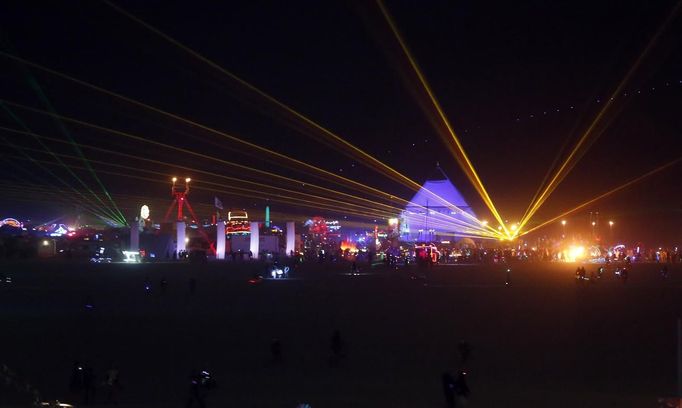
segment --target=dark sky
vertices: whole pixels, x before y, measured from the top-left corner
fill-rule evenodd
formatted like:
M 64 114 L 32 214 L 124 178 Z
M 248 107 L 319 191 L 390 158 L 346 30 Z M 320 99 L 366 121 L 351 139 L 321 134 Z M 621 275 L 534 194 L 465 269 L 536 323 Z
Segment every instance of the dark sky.
M 568 1 L 489 2 L 479 1 L 386 1 L 388 7 L 501 213 L 511 222 L 519 219 L 555 158 L 575 143 L 673 10 L 675 1 L 652 2 Z M 423 99 L 406 62 L 374 2 L 216 2 L 118 1 L 118 5 L 420 183 L 433 174 L 437 161 L 469 200 L 481 218 L 492 219 L 420 105 Z M 8 1 L 0 7 L 0 27 L 4 51 L 231 134 L 409 200 L 411 191 L 307 134 L 300 125 L 217 70 L 191 56 L 99 1 L 46 2 Z M 537 215 L 536 221 L 542 221 L 682 155 L 682 17 L 675 15 L 600 123 L 603 132 Z M 221 137 L 112 98 L 0 56 L 0 98 L 47 110 L 46 100 L 60 114 L 182 148 L 338 189 L 343 188 L 282 166 Z M 3 110 L 0 125 L 17 129 L 27 126 L 34 133 L 161 161 L 155 164 L 94 150 L 82 149 L 104 184 L 129 214 L 144 199 L 167 203 L 168 189 L 163 176 L 142 171 L 193 176 L 198 182 L 228 182 L 174 168 L 173 164 L 284 187 L 269 177 L 256 176 L 220 163 L 65 122 L 60 122 L 10 106 L 22 125 Z M 681 168 L 680 164 L 576 214 L 575 225 L 590 211 L 599 211 L 603 219 L 615 219 L 623 238 L 657 243 L 679 241 L 682 228 Z M 20 189 L 28 183 L 56 187 L 55 180 L 14 148 L 21 145 L 34 160 L 53 161 L 32 137 L 2 132 L 4 180 L 0 216 L 47 217 L 56 213 L 47 203 L 25 203 Z M 265 200 L 211 192 L 209 186 L 192 194 L 197 205 L 210 203 L 216 194 L 229 206 L 262 209 Z M 273 203 L 278 212 L 310 215 L 328 212 Z M 47 146 L 57 154 L 76 155 L 69 144 L 47 141 Z M 75 169 L 94 190 L 98 184 L 86 171 Z M 134 174 L 151 180 L 131 179 L 111 172 Z M 47 167 L 71 181 L 60 166 Z M 125 165 L 130 169 L 112 168 L 105 163 Z M 65 158 L 74 168 L 84 163 Z

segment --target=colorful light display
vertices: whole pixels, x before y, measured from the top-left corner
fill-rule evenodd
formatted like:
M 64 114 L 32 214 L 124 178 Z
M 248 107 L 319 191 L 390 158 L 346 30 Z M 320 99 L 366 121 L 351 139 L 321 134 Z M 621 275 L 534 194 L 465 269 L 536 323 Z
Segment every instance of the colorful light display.
M 233 210 L 228 212 L 228 219 L 226 229 L 226 234 L 247 234 L 251 232 L 251 227 L 248 218 L 248 213 L 243 210 Z
M 0 226 L 6 225 L 12 227 L 16 228 L 20 228 L 23 226 L 21 222 L 16 219 L 12 218 L 6 218 L 0 221 Z

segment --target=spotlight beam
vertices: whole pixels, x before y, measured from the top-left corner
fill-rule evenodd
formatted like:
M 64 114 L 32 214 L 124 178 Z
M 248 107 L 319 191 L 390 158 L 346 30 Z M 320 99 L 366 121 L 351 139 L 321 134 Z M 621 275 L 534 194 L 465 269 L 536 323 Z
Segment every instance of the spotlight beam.
M 121 226 L 120 222 L 111 218 L 80 204 L 74 204 L 73 200 L 68 199 L 58 195 L 53 190 L 39 191 L 27 191 L 7 189 L 3 187 L 0 187 L 4 200 L 9 201 L 34 202 L 40 200 L 44 200 L 46 195 L 51 195 L 51 204 L 54 203 L 60 204 L 65 207 L 76 207 L 104 221 L 110 225 Z
M 157 108 L 86 82 L 62 73 L 13 55 L 0 51 L 0 55 L 40 70 L 90 89 L 103 93 L 131 104 L 160 114 L 221 136 L 225 137 L 234 142 L 243 144 L 260 152 L 291 163 L 295 164 L 312 171 L 312 174 L 320 173 L 322 177 L 327 176 L 333 179 L 339 184 L 369 193 L 379 198 L 396 201 L 396 197 L 380 190 L 335 174 L 282 154 L 243 140 L 223 132 Z M 463 216 L 479 227 L 485 227 L 479 220 L 467 213 L 460 210 Z M 433 198 L 449 207 L 459 208 L 427 190 Z M 13 104 L 26 109 L 34 109 L 21 105 Z M 52 113 L 53 116 L 64 118 L 64 116 Z M 39 110 L 32 110 L 39 113 L 50 114 Z M 487 227 L 490 232 L 497 233 L 494 229 Z M 408 201 L 399 199 L 398 201 L 407 204 Z M 414 185 L 409 188 L 414 189 Z
M 374 201 L 344 193 L 317 185 L 290 178 L 266 171 L 257 169 L 185 149 L 152 140 L 148 138 L 90 123 L 70 117 L 55 113 L 31 107 L 10 101 L 0 99 L 1 103 L 48 116 L 57 117 L 63 120 L 101 131 L 128 138 L 136 141 L 166 148 L 175 151 L 214 161 L 244 170 L 254 172 L 271 178 L 275 178 L 298 184 L 305 184 L 312 187 L 329 192 L 346 196 L 359 200 L 369 202 Z M 474 223 L 466 223 L 466 221 L 457 219 L 453 217 L 449 217 L 455 222 L 465 223 L 473 227 L 480 228 L 482 224 L 479 220 L 443 199 L 434 194 L 434 198 L 440 202 L 447 204 L 447 206 L 458 210 L 466 218 L 474 221 Z M 388 195 L 395 201 L 399 201 L 408 204 L 407 200 L 400 199 L 379 190 L 372 189 L 380 192 L 384 197 Z
M 78 204 L 87 211 L 100 218 L 105 218 L 114 222 L 115 223 L 120 223 L 115 220 L 108 216 L 96 207 L 91 205 L 87 200 L 83 200 Z M 26 174 L 33 179 L 37 178 L 36 176 L 26 169 L 10 160 L 10 158 L 4 155 L 0 155 L 4 160 L 6 162 L 16 169 Z M 54 188 L 45 188 L 44 194 L 49 194 L 53 200 L 64 200 L 63 195 L 57 193 L 58 189 Z M 26 185 L 33 184 L 29 182 L 27 182 L 19 186 L 14 186 L 14 190 L 19 190 Z M 50 173 L 49 169 L 44 168 L 38 164 L 38 168 L 42 168 Z M 33 159 L 29 156 L 26 156 L 28 161 Z M 14 173 L 14 177 L 26 178 L 21 177 Z M 3 195 L 4 200 L 9 196 Z M 82 195 L 82 193 L 76 191 L 77 194 Z M 67 200 L 70 202 L 73 204 L 73 200 Z M 44 196 L 39 198 L 44 200 Z
M 222 189 L 210 188 L 196 185 L 192 188 L 199 190 L 208 191 L 212 193 L 218 192 L 241 197 L 259 199 L 270 199 L 270 201 L 279 202 L 287 204 L 292 204 L 297 206 L 328 210 L 338 213 L 347 213 L 363 217 L 380 218 L 387 218 L 392 215 L 388 213 L 383 213 L 361 212 L 344 209 L 338 206 L 322 205 L 304 200 L 297 200 L 286 197 L 277 197 L 273 198 L 264 194 L 250 194 Z M 163 179 L 157 177 L 153 178 L 107 170 L 100 170 L 100 173 L 112 175 L 161 184 L 166 184 L 165 180 L 171 175 L 166 174 Z M 49 161 L 42 161 L 46 164 L 51 165 L 57 164 Z M 81 166 L 74 166 L 72 167 L 86 170 Z M 230 189 L 230 186 L 225 187 Z
M 383 217 L 392 217 L 396 213 L 369 207 L 361 206 L 356 204 L 335 200 L 335 203 L 324 202 L 299 198 L 299 197 L 288 196 L 281 194 L 275 194 L 274 197 L 280 197 L 290 200 L 289 202 L 299 202 L 313 203 L 319 206 L 325 205 L 335 208 L 352 209 L 356 211 L 363 210 L 368 211 L 371 215 Z M 219 187 L 228 188 L 240 191 L 243 191 L 258 195 L 249 197 L 266 198 L 271 198 L 262 189 L 271 187 L 264 184 L 259 184 L 262 188 L 259 190 L 234 186 L 233 184 L 225 184 L 206 181 L 202 181 L 198 183 Z M 115 163 L 111 163 L 95 160 L 91 160 L 92 163 L 115 167 L 128 170 L 135 172 L 143 172 L 160 176 L 154 179 L 144 179 L 147 180 L 166 180 L 169 176 L 165 173 Z M 73 160 L 78 160 L 77 156 L 65 154 L 58 154 L 59 156 Z M 304 193 L 294 192 L 296 194 L 301 194 L 308 197 L 317 198 L 315 195 L 308 195 Z M 26 148 L 28 150 L 44 153 L 44 151 L 38 149 Z M 83 166 L 74 166 L 74 168 L 83 169 Z M 54 162 L 42 161 L 49 164 L 54 164 Z M 355 207 L 357 208 L 348 208 L 348 206 Z M 117 176 L 121 173 L 115 173 Z
M 238 191 L 257 195 L 248 196 L 255 198 L 270 198 L 275 197 L 287 199 L 290 202 L 300 202 L 313 203 L 319 206 L 328 206 L 341 209 L 359 211 L 363 210 L 376 216 L 378 213 L 382 217 L 389 217 L 395 214 L 387 211 L 332 199 L 322 198 L 315 196 L 297 192 L 292 193 L 299 194 L 314 198 L 309 199 L 285 195 L 280 193 L 269 195 L 264 189 L 271 188 L 271 186 L 258 183 L 261 187 L 260 189 L 252 189 L 235 186 L 234 184 L 226 184 L 207 181 L 192 182 L 221 188 L 228 188 Z M 136 167 L 100 161 L 92 159 L 92 163 L 119 168 L 131 171 L 152 174 L 159 177 L 155 179 L 144 178 L 146 180 L 166 180 L 169 175 L 165 173 Z M 66 158 L 75 160 L 78 157 L 65 154 L 58 154 Z M 214 174 L 201 171 L 198 172 L 215 176 Z M 181 166 L 172 166 L 175 168 L 185 168 Z M 200 188 L 195 184 L 194 188 Z M 205 186 L 203 190 L 209 190 Z M 330 204 L 329 200 L 333 201 Z M 84 168 L 80 166 L 77 168 Z M 115 174 L 120 175 L 120 173 Z
M 305 203 L 322 208 L 336 210 L 343 209 L 347 212 L 351 212 L 356 215 L 370 216 L 385 218 L 390 218 L 396 214 L 392 212 L 364 206 L 338 200 L 331 200 L 336 203 L 328 203 L 330 199 L 307 194 L 293 191 L 293 193 L 305 196 L 313 200 L 279 194 L 275 194 L 274 197 L 286 200 L 287 203 L 294 203 L 298 205 Z M 252 198 L 271 198 L 274 196 L 266 196 L 262 188 L 273 188 L 267 185 L 257 183 L 261 188 L 260 190 L 249 189 L 240 187 L 207 181 L 203 181 L 199 183 L 216 187 L 227 188 L 250 194 L 240 193 L 240 195 Z M 115 167 L 132 171 L 149 173 L 159 176 L 155 179 L 145 179 L 148 180 L 156 180 L 169 178 L 167 174 L 155 171 L 143 169 L 135 167 L 95 160 L 91 160 L 92 163 Z M 467 228 L 463 231 L 480 236 L 487 236 L 490 234 L 485 231 L 479 230 L 466 225 L 456 224 L 451 221 L 434 219 L 431 225 L 446 227 L 463 226 Z M 60 154 L 60 156 L 71 159 L 76 160 L 76 156 L 64 154 Z M 191 171 L 215 175 L 212 173 L 204 172 L 200 170 L 183 167 Z M 145 160 L 135 156 L 122 154 L 123 156 Z M 167 164 L 162 162 L 151 160 L 146 160 L 159 164 Z M 56 138 L 55 141 L 66 142 Z M 43 152 L 36 149 L 28 149 L 38 151 Z M 324 200 L 320 202 L 320 197 Z M 48 139 L 54 138 L 44 137 Z M 90 146 L 85 145 L 86 148 Z
M 227 133 L 204 125 L 186 118 L 163 110 L 136 100 L 89 83 L 13 55 L 0 51 L 0 55 L 19 62 L 90 89 L 97 91 L 131 104 L 201 129 L 228 139 L 233 142 L 242 144 L 259 152 L 282 160 L 286 162 L 291 162 L 292 168 L 297 168 L 296 166 L 312 171 L 312 174 L 319 173 L 322 179 L 329 177 L 335 179 L 339 185 L 346 185 L 356 189 L 374 194 L 378 197 L 385 199 L 389 199 L 393 197 L 391 194 L 385 192 L 343 177 L 328 171 L 247 141 L 236 137 Z
M 484 186 L 471 161 L 466 153 L 462 144 L 455 132 L 449 120 L 445 114 L 439 102 L 420 68 L 399 31 L 393 19 L 385 6 L 381 0 L 376 1 L 393 34 L 400 45 L 413 70 L 436 111 L 438 116 L 447 130 L 450 138 L 446 140 L 446 145 L 450 147 L 454 154 L 456 160 L 469 179 L 487 207 L 495 218 L 503 228 L 505 232 L 509 235 L 507 228 Z M 451 142 L 455 142 L 453 147 Z
M 276 106 L 308 126 L 321 133 L 326 139 L 342 149 L 353 157 L 359 156 L 361 164 L 371 163 L 375 170 L 396 181 L 416 191 L 420 189 L 421 185 L 369 154 L 355 146 L 336 134 L 260 89 L 239 77 L 211 60 L 130 13 L 107 0 L 101 0 L 113 9 L 194 57 L 227 76 L 242 86 Z M 435 198 L 445 201 L 432 192 L 426 190 Z M 474 216 L 470 219 L 480 225 L 482 224 Z
M 122 223 L 126 225 L 125 220 L 118 217 L 116 213 L 108 207 L 106 203 L 79 177 L 64 165 L 64 167 L 74 179 L 90 193 L 101 205 L 105 213 Z M 0 105 L 11 118 L 20 126 L 25 130 L 25 135 L 34 136 L 33 132 L 7 105 L 7 104 L 0 102 Z M 49 154 L 54 154 L 40 139 L 33 137 Z M 3 137 L 4 141 L 15 149 L 21 149 L 21 148 Z M 70 187 L 68 183 L 52 173 L 50 174 L 57 179 L 63 184 Z M 59 161 L 58 157 L 54 156 L 57 161 Z M 86 199 L 84 195 L 82 199 Z
M 602 199 L 620 191 L 649 177 L 673 166 L 682 161 L 682 156 L 676 159 L 650 171 L 623 184 L 610 190 L 571 209 L 536 226 L 521 233 L 520 235 L 524 235 L 534 231 L 558 220 L 568 215 L 586 207 Z
M 39 163 L 39 161 L 30 156 L 25 150 L 25 148 L 16 145 L 8 140 L 7 138 L 0 136 L 0 139 L 13 149 L 20 153 L 24 158 L 32 163 L 37 167 L 41 169 L 51 176 L 53 179 L 57 180 L 60 184 L 69 189 L 80 197 L 88 205 L 93 206 L 90 208 L 101 208 L 89 197 L 79 191 L 66 181 L 44 166 Z M 108 212 L 104 207 L 96 212 L 108 218 L 116 219 L 113 213 Z M 59 164 L 64 168 L 66 168 L 63 162 Z M 116 221 L 120 223 L 120 219 Z M 78 177 L 74 174 L 76 178 Z
M 526 225 L 527 223 L 545 201 L 558 184 L 563 180 L 568 172 L 576 163 L 570 164 L 573 159 L 577 162 L 584 153 L 577 155 L 580 149 L 592 135 L 599 122 L 606 113 L 626 85 L 636 72 L 643 61 L 667 27 L 677 14 L 682 2 L 678 2 L 651 39 L 641 54 L 637 58 L 632 66 L 618 85 L 576 144 L 563 163 L 537 199 L 528 213 L 522 218 L 519 229 Z M 597 138 L 603 131 L 596 135 Z
M 120 211 L 104 185 L 90 165 L 86 157 L 78 147 L 75 141 L 63 122 L 57 119 L 55 119 L 57 126 L 60 130 L 71 143 L 73 148 L 81 158 L 84 164 L 112 206 L 112 213 L 116 214 L 123 223 L 123 225 L 127 225 L 125 217 Z M 49 111 L 56 113 L 56 111 L 54 107 L 38 82 L 24 65 L 22 68 L 28 77 L 30 85 L 38 95 L 40 99 Z

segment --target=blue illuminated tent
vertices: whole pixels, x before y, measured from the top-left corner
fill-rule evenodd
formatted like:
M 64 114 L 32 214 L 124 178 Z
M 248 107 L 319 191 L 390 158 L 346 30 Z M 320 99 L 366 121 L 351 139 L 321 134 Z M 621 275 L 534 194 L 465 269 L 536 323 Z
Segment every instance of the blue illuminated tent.
M 402 212 L 401 223 L 401 235 L 403 240 L 416 241 L 434 241 L 454 238 L 459 235 L 466 234 L 466 226 L 461 223 L 472 221 L 464 213 L 475 216 L 473 211 L 462 195 L 447 176 L 438 168 L 441 177 L 437 179 L 427 180 L 422 187 L 414 196 Z

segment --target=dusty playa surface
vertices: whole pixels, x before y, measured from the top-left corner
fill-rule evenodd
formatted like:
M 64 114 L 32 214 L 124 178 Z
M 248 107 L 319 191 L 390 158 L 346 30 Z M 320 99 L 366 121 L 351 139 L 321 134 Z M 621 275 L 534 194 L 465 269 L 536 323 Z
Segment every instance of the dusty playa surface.
M 80 397 L 68 391 L 74 360 L 92 367 L 99 383 L 112 363 L 120 369 L 121 390 L 118 397 L 121 407 L 181 407 L 186 403 L 191 370 L 209 370 L 219 385 L 208 394 L 207 406 L 292 407 L 304 401 L 314 407 L 442 407 L 441 373 L 463 368 L 456 347 L 461 340 L 470 343 L 473 352 L 466 368 L 471 392 L 468 407 L 513 406 L 608 406 L 631 407 L 656 406 L 656 397 L 674 395 L 676 384 L 676 320 L 682 313 L 682 267 L 669 265 L 670 277 L 663 279 L 656 264 L 633 265 L 625 285 L 609 271 L 597 283 L 575 284 L 575 264 L 523 263 L 512 265 L 512 285 L 505 286 L 505 267 L 497 265 L 471 265 L 435 266 L 425 272 L 426 278 L 413 279 L 424 272 L 415 266 L 390 270 L 381 265 L 360 265 L 360 276 L 349 275 L 349 264 L 304 264 L 286 280 L 266 280 L 256 285 L 247 282 L 254 273 L 265 270 L 264 263 L 212 263 L 197 265 L 178 263 L 138 264 L 96 264 L 56 262 L 3 263 L 2 272 L 13 280 L 0 286 L 1 360 L 23 380 L 39 390 L 45 398 L 77 403 Z M 337 365 L 329 366 L 330 340 L 334 330 L 340 330 L 346 355 Z M 2 406 L 29 406 L 17 403 L 28 397 L 5 388 L 0 399 Z M 282 361 L 272 362 L 270 346 L 274 337 L 281 341 Z M 100 388 L 94 398 L 100 404 L 106 396 Z M 197 284 L 193 293 L 189 287 L 192 277 Z M 151 291 L 145 291 L 145 281 L 151 282 Z

